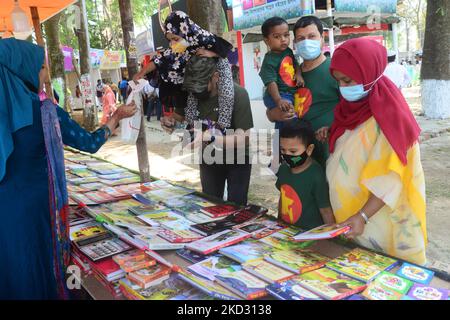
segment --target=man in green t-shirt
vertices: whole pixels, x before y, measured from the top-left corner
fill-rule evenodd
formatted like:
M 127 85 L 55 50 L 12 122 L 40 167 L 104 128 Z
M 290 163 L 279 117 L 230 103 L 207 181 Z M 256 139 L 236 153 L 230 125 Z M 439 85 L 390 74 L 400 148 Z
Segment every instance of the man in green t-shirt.
M 198 120 L 195 124 L 195 134 L 191 143 L 186 147 L 194 149 L 201 147 L 202 155 L 200 161 L 200 177 L 204 193 L 219 198 L 223 198 L 226 181 L 228 188 L 227 200 L 240 205 L 246 205 L 251 172 L 251 165 L 249 157 L 248 141 L 253 122 L 249 97 L 246 89 L 234 84 L 234 102 L 231 126 L 225 133 L 221 133 L 214 125 L 219 115 L 218 88 L 219 74 L 216 69 L 217 60 L 213 58 L 200 58 L 194 57 L 189 60 L 184 79 L 183 88 L 191 95 L 197 96 L 198 102 Z M 184 109 L 176 108 L 173 116 L 161 118 L 163 129 L 172 132 L 176 122 L 184 122 Z
M 334 109 L 339 101 L 339 89 L 336 81 L 329 72 L 329 68 L 331 60 L 323 54 L 322 49 L 324 44 L 323 33 L 323 26 L 320 20 L 314 16 L 306 16 L 299 19 L 294 26 L 295 45 L 296 53 L 302 57 L 303 61 L 300 67 L 301 73 L 306 86 L 298 91 L 298 116 L 310 122 L 314 131 L 316 131 L 324 127 L 331 127 L 334 117 Z M 315 150 L 313 156 L 324 168 L 329 155 L 328 144 L 315 141 Z M 267 111 L 268 119 L 273 122 L 282 123 L 289 116 L 279 108 L 275 108 Z M 279 123 L 276 127 L 282 127 Z

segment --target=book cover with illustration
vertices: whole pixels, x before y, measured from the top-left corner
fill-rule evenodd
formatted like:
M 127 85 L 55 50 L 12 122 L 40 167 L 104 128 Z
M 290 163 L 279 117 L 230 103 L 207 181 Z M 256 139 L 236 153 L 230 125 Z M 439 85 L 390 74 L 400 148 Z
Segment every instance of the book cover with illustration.
M 269 294 L 276 298 L 280 300 L 322 300 L 322 298 L 308 290 L 302 287 L 296 277 L 280 283 L 275 283 L 271 284 L 266 288 Z
M 412 281 L 405 279 L 388 272 L 383 271 L 369 284 L 362 294 L 364 297 L 370 300 L 401 300 L 403 296 L 407 294 L 409 290 L 413 285 Z
M 226 230 L 194 242 L 185 245 L 186 248 L 203 254 L 207 254 L 218 250 L 224 247 L 232 245 L 242 241 L 250 237 L 250 234 L 237 230 Z
M 289 279 L 295 276 L 295 273 L 288 271 L 273 264 L 263 259 L 255 260 L 247 262 L 242 265 L 244 270 L 269 283 L 281 282 Z
M 362 291 L 366 288 L 366 284 L 362 282 L 339 273 L 333 270 L 326 268 L 322 268 L 297 276 L 300 285 L 327 300 L 338 300 L 343 299 L 349 296 Z
M 156 260 L 153 259 L 147 256 L 143 259 L 138 261 L 127 261 L 123 263 L 119 264 L 122 270 L 123 270 L 128 273 L 134 272 L 139 270 L 153 266 L 156 264 Z
M 183 258 L 184 259 L 194 264 L 202 261 L 209 257 L 208 255 L 204 255 L 184 248 L 176 251 L 176 254 Z
M 366 282 L 373 280 L 377 275 L 383 271 L 387 271 L 396 265 L 398 261 L 394 259 L 363 249 L 357 248 L 345 254 L 332 260 L 326 264 L 327 267 L 334 270 L 359 280 Z
M 279 223 L 275 220 L 268 219 L 263 217 L 257 219 L 243 223 L 232 228 L 235 229 L 239 229 L 246 232 L 251 233 L 253 238 L 260 239 L 287 228 L 287 226 Z
M 114 224 L 118 224 L 122 223 L 125 224 L 129 224 L 139 226 L 146 226 L 144 225 L 146 224 L 139 220 L 135 216 L 131 214 L 127 211 L 115 211 L 111 212 L 104 212 L 100 214 L 100 215 Z
M 136 262 L 139 261 L 144 260 L 147 256 L 144 251 L 136 249 L 135 249 L 113 256 L 113 258 L 112 258 L 117 264 L 121 265 L 125 263 L 126 262 L 132 261 Z
M 415 282 L 427 285 L 430 283 L 434 275 L 434 272 L 418 266 L 405 262 L 397 272 L 397 275 Z
M 162 229 L 157 235 L 161 237 L 172 243 L 189 243 L 203 238 L 204 237 L 192 231 L 188 230 L 174 230 Z
M 291 240 L 292 236 L 299 232 L 299 228 L 291 226 L 264 238 L 260 239 L 260 241 L 273 247 L 277 249 L 283 250 L 302 249 L 307 248 L 314 243 L 311 241 L 302 242 L 298 242 Z
M 301 232 L 293 236 L 293 240 L 298 241 L 306 241 L 321 240 L 330 239 L 346 233 L 350 231 L 350 226 L 338 227 L 330 225 L 324 225 L 305 232 Z
M 161 211 L 156 211 L 151 213 L 139 215 L 137 218 L 138 219 L 153 227 L 157 227 L 162 226 L 162 223 L 167 222 L 175 222 L 185 218 L 182 217 L 182 216 L 176 213 L 171 210 L 159 210 Z
M 226 247 L 219 250 L 219 254 L 220 253 L 240 263 L 244 263 L 248 261 L 263 258 L 265 254 L 269 254 L 274 248 L 259 241 L 253 239 L 249 239 L 239 244 L 231 246 Z
M 199 276 L 214 282 L 216 276 L 224 274 L 241 270 L 242 266 L 234 261 L 222 255 L 214 255 L 202 261 L 192 265 L 188 267 L 189 271 Z
M 136 285 L 134 285 L 127 279 L 123 279 L 119 281 L 121 289 L 137 300 L 187 300 L 190 298 L 195 297 L 198 299 L 208 298 L 206 294 L 199 294 L 200 292 L 189 284 L 182 280 L 175 274 L 171 274 L 168 279 L 163 281 L 159 284 L 150 287 L 146 289 L 143 289 Z
M 447 300 L 449 296 L 449 290 L 437 288 L 421 284 L 415 284 L 410 290 L 407 296 L 415 300 Z
M 224 287 L 238 295 L 244 299 L 251 300 L 263 297 L 265 297 L 267 294 L 266 288 L 268 284 L 249 273 L 245 271 L 241 270 L 223 275 L 216 276 L 216 281 Z
M 216 299 L 227 300 L 240 300 L 240 297 L 229 290 L 213 281 L 211 281 L 201 277 L 199 277 L 185 270 L 179 271 L 178 277 L 209 296 Z
M 151 232 L 146 232 L 146 234 L 141 234 L 135 235 L 133 237 L 149 249 L 157 251 L 158 250 L 175 250 L 184 248 L 185 244 L 183 243 L 172 243 L 158 236 L 159 230 L 161 229 L 157 228 Z
M 104 227 L 98 223 L 94 221 L 91 221 L 86 223 L 70 227 L 70 241 L 76 241 L 95 237 L 103 235 L 109 232 Z
M 265 255 L 265 259 L 270 262 L 278 266 L 295 273 L 300 274 L 308 272 L 323 267 L 329 260 L 329 258 L 317 253 L 315 253 L 309 250 L 272 250 L 274 251 Z
M 137 284 L 142 288 L 146 289 L 159 280 L 160 281 L 167 279 L 169 274 L 171 273 L 171 269 L 169 267 L 159 264 L 154 263 L 153 265 L 139 269 L 133 272 L 131 272 L 127 275 L 127 279 Z

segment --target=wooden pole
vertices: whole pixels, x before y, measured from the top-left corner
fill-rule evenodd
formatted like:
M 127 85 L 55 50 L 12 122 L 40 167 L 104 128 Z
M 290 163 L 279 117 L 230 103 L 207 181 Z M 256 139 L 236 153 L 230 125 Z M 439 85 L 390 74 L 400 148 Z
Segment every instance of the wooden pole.
M 45 49 L 45 44 L 42 33 L 40 21 L 39 14 L 37 7 L 30 7 L 31 14 L 36 37 L 37 43 Z M 50 70 L 47 59 L 46 57 L 44 62 L 46 66 L 46 69 L 48 73 L 48 78 L 46 82 L 45 81 L 45 86 L 47 97 L 52 100 L 54 100 L 53 91 L 50 80 L 51 79 Z

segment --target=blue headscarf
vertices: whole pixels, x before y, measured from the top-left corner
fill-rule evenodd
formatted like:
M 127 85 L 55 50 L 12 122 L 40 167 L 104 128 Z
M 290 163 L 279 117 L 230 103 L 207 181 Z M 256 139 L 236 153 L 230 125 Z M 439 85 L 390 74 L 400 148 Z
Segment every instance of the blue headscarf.
M 43 48 L 22 40 L 13 39 L 8 39 L 0 40 L 0 182 L 3 178 L 6 170 L 6 163 L 14 148 L 12 137 L 13 133 L 33 123 L 32 104 L 33 96 L 36 96 L 39 86 L 39 75 L 45 56 Z

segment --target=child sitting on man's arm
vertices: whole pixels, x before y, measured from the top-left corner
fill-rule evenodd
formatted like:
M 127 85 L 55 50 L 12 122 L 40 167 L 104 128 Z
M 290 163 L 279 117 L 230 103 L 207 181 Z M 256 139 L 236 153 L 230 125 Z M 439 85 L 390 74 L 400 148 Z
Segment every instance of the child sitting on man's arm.
M 298 119 L 292 119 L 284 125 L 280 132 L 280 141 L 281 157 L 284 161 L 277 174 L 277 178 L 276 187 L 280 190 L 279 211 L 279 218 L 288 223 L 307 230 L 326 224 L 334 224 L 335 220 L 329 198 L 329 191 L 325 173 L 323 169 L 311 156 L 314 149 L 314 132 L 307 121 Z

